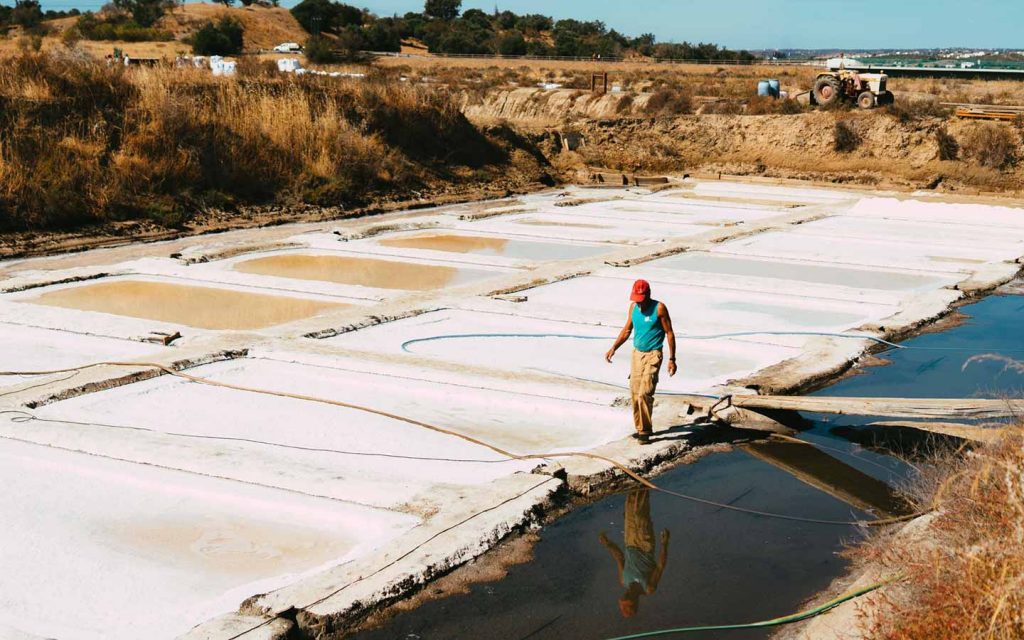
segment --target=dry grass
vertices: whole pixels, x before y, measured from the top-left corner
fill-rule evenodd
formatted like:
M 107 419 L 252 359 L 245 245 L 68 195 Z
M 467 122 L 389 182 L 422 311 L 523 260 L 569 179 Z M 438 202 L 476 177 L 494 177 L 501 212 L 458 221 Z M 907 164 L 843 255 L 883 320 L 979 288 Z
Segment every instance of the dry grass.
M 878 540 L 869 549 L 869 557 L 892 570 L 906 574 L 906 589 L 891 591 L 883 601 L 872 636 L 894 640 L 961 640 L 967 638 L 1006 640 L 1024 637 L 1024 464 L 1024 426 L 1016 426 L 999 442 L 951 459 L 931 481 L 926 500 L 935 500 L 940 509 L 924 534 L 908 540 L 906 536 Z
M 28 54 L 0 65 L 0 207 L 0 227 L 8 229 L 63 227 L 145 215 L 165 224 L 182 224 L 194 210 L 251 203 L 359 204 L 378 193 L 399 195 L 434 181 L 453 183 L 494 178 L 489 172 L 507 169 L 509 151 L 471 125 L 447 96 L 431 90 L 393 83 L 314 77 L 297 78 L 271 72 L 268 65 L 246 62 L 237 80 L 215 78 L 201 70 L 108 67 L 83 55 L 66 52 L 58 54 Z
M 966 131 L 960 144 L 965 156 L 972 159 L 981 166 L 993 169 L 1002 169 L 1015 163 L 1017 158 L 1019 136 L 1007 125 L 999 123 L 978 123 Z

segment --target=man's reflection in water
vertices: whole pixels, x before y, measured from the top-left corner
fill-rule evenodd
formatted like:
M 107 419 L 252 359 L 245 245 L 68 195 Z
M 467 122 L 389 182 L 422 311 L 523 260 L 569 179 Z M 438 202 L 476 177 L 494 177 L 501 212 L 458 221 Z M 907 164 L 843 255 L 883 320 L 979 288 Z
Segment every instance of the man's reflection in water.
M 667 561 L 669 538 L 669 531 L 666 529 L 661 532 L 662 549 L 656 562 L 655 549 L 654 527 L 650 512 L 650 491 L 645 488 L 632 490 L 627 496 L 625 506 L 625 552 L 607 538 L 606 533 L 602 532 L 599 539 L 612 555 L 618 567 L 620 583 L 626 590 L 619 600 L 620 609 L 624 617 L 632 617 L 638 612 L 639 599 L 642 594 L 652 595 L 657 589 Z

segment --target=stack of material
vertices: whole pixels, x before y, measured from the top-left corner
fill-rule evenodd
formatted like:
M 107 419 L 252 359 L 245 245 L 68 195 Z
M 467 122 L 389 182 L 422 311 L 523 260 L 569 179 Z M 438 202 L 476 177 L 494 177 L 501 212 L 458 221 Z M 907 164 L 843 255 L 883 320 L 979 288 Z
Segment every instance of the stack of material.
M 1019 118 L 1024 118 L 1024 106 L 1014 105 L 994 105 L 959 103 L 941 103 L 942 105 L 956 107 L 955 114 L 958 118 L 967 119 L 1000 120 L 1015 121 Z
M 221 59 L 214 61 L 211 57 L 211 62 L 210 62 L 212 74 L 215 76 L 234 76 L 236 73 L 236 67 L 237 63 L 234 61 L 228 61 Z
M 298 59 L 292 58 L 286 58 L 277 60 L 278 71 L 286 73 L 293 73 L 301 70 L 302 68 Z

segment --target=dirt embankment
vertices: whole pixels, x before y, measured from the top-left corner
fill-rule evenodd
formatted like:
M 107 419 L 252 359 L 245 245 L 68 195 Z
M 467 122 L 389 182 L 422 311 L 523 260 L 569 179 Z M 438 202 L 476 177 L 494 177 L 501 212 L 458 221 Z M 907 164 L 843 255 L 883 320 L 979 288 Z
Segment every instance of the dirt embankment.
M 606 119 L 640 115 L 652 94 L 640 94 L 636 96 L 623 93 L 596 94 L 588 91 L 568 89 L 547 90 L 538 87 L 489 92 L 485 95 L 464 94 L 462 99 L 463 111 L 469 118 L 480 122 L 513 121 L 517 126 L 542 127 L 563 122 L 566 118 L 583 119 Z
M 722 115 L 709 113 L 668 117 L 647 117 L 657 93 L 610 93 L 602 96 L 579 90 L 522 88 L 462 96 L 463 111 L 473 122 L 484 123 L 502 122 L 548 140 L 543 149 L 566 177 L 590 167 L 630 172 L 675 172 L 702 171 L 830 181 L 902 189 L 934 189 L 954 192 L 1011 194 L 1024 189 L 1024 176 L 1018 159 L 1024 159 L 1024 136 L 1014 123 L 990 123 L 949 119 L 929 114 L 908 113 L 907 109 L 860 111 L 807 111 L 786 115 Z M 562 142 L 567 134 L 580 141 L 570 152 Z

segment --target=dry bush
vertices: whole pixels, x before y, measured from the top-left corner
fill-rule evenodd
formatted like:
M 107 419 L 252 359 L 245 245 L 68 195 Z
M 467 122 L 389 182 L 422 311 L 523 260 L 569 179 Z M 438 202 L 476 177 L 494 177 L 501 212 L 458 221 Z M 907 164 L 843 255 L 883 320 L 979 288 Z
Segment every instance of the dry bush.
M 941 105 L 939 99 L 913 99 L 905 100 L 901 99 L 884 108 L 885 112 L 891 115 L 903 123 L 908 123 L 927 118 L 948 118 L 952 112 L 952 108 Z
M 939 510 L 922 535 L 891 537 L 875 541 L 867 554 L 875 561 L 906 576 L 903 588 L 886 591 L 871 636 L 891 640 L 960 640 L 964 638 L 1013 639 L 1024 637 L 1024 508 L 1024 426 L 1010 427 L 1002 441 L 970 452 L 943 467 L 943 480 L 933 483 L 932 498 Z
M 690 95 L 684 91 L 666 87 L 658 90 L 647 101 L 644 108 L 646 114 L 650 116 L 674 116 L 692 113 L 692 101 Z
M 936 140 L 938 148 L 939 159 L 945 161 L 954 161 L 959 158 L 960 146 L 956 139 L 944 128 L 941 128 L 936 131 Z
M 773 114 L 792 115 L 804 112 L 804 108 L 795 100 L 789 99 L 778 99 L 766 96 L 757 96 L 748 100 L 745 112 L 748 115 L 766 115 Z
M 621 115 L 629 113 L 633 107 L 634 99 L 631 94 L 624 94 L 619 99 L 616 106 L 616 114 Z
M 0 209 L 0 228 L 13 229 L 74 226 L 116 218 L 147 216 L 165 224 L 182 224 L 192 212 L 209 204 L 299 202 L 322 204 L 361 203 L 375 193 L 417 188 L 429 179 L 455 180 L 487 166 L 508 163 L 508 153 L 472 126 L 446 94 L 402 83 L 344 80 L 312 76 L 294 77 L 272 72 L 265 64 L 245 62 L 237 80 L 216 78 L 196 69 L 130 69 L 68 55 L 28 54 L 0 64 Z
M 727 99 L 707 102 L 701 109 L 701 114 L 726 115 L 738 115 L 743 113 L 743 104 L 737 100 Z
M 965 156 L 971 159 L 981 166 L 993 169 L 1003 169 L 1015 163 L 1017 155 L 1018 145 L 1013 133 L 1009 128 L 993 123 L 982 123 L 970 129 L 962 136 L 961 147 Z
M 862 140 L 860 135 L 852 124 L 847 120 L 837 120 L 834 127 L 834 150 L 839 153 L 849 153 L 856 150 L 860 145 Z

